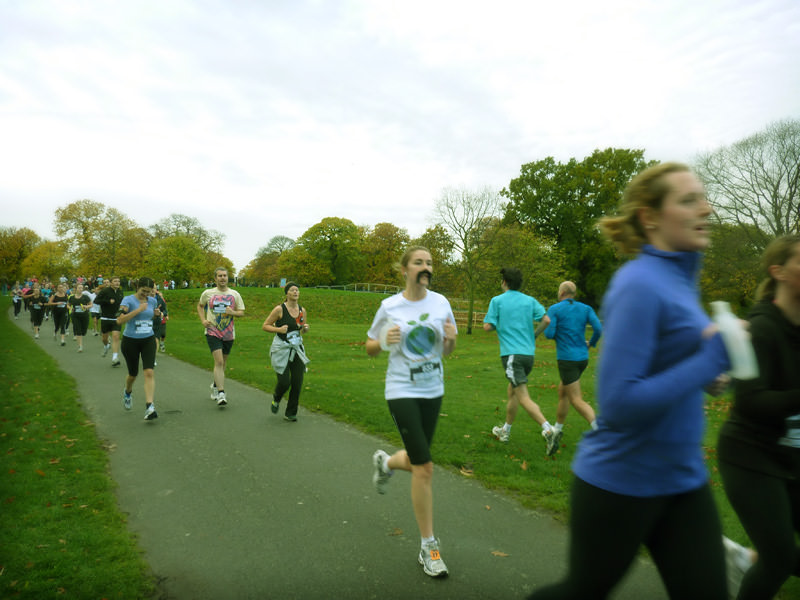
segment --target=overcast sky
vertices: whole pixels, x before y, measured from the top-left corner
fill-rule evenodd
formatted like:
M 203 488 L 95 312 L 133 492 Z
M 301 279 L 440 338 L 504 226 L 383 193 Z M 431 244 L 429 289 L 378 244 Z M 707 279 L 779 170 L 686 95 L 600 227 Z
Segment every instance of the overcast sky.
M 0 198 L 3 226 L 29 227 L 52 240 L 54 210 L 85 197 L 119 209 L 145 228 L 175 212 L 189 215 L 226 236 L 224 252 L 240 270 L 276 234 L 296 238 L 327 216 L 343 217 L 365 226 L 390 221 L 416 237 L 434 222 L 433 205 L 444 187 L 503 189 L 519 173 L 521 165 L 551 156 L 562 162 L 608 147 L 644 148 L 647 159 L 691 161 L 698 153 L 735 142 L 782 118 L 800 118 L 800 0 L 575 0 L 545 1 L 232 0 L 76 1 L 0 0 Z

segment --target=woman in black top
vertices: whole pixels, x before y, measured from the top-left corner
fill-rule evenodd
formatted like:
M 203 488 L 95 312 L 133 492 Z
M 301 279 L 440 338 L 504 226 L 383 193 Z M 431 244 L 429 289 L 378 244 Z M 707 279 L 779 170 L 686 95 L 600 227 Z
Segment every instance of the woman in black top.
M 39 282 L 33 284 L 33 289 L 23 296 L 28 305 L 28 309 L 31 316 L 31 321 L 34 333 L 34 337 L 38 340 L 41 325 L 43 321 L 46 301 L 41 289 Z
M 296 421 L 299 401 L 306 365 L 309 361 L 305 354 L 302 335 L 309 330 L 305 309 L 299 305 L 299 285 L 290 281 L 285 287 L 285 302 L 275 307 L 262 325 L 262 330 L 276 334 L 270 349 L 271 364 L 277 375 L 277 383 L 271 405 L 272 414 L 278 413 L 279 404 L 284 394 L 289 390 L 289 395 L 284 418 L 289 421 Z
M 60 342 L 61 346 L 65 346 L 65 335 L 68 322 L 68 297 L 65 284 L 58 284 L 56 291 L 51 296 L 48 305 L 51 309 L 54 323 L 54 340 L 60 334 L 61 339 Z
M 89 313 L 92 303 L 89 294 L 85 292 L 83 284 L 77 283 L 75 293 L 69 297 L 69 304 L 72 310 L 73 331 L 78 343 L 78 352 L 83 352 L 83 338 L 86 334 L 88 330 L 89 320 Z
M 749 315 L 751 337 L 759 368 L 759 377 L 748 381 L 735 380 L 735 400 L 730 416 L 721 429 L 718 445 L 719 469 L 728 498 L 758 553 L 758 560 L 744 575 L 737 598 L 741 600 L 773 598 L 789 575 L 800 576 L 800 549 L 794 535 L 800 532 L 800 234 L 778 238 L 767 247 L 762 261 L 768 276 L 757 290 L 758 301 Z

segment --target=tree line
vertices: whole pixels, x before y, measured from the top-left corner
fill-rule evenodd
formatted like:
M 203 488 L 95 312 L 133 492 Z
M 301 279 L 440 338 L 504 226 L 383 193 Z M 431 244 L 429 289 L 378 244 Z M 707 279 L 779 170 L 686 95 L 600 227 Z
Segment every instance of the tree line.
M 521 165 L 520 172 L 503 190 L 446 188 L 434 202 L 434 221 L 420 237 L 412 239 L 406 230 L 389 223 L 361 226 L 341 217 L 326 217 L 295 239 L 277 235 L 265 243 L 238 276 L 239 285 L 277 285 L 286 277 L 304 286 L 341 286 L 354 283 L 400 283 L 394 264 L 409 243 L 430 248 L 436 266 L 433 287 L 449 296 L 468 299 L 471 313 L 476 298 L 483 302 L 499 291 L 499 270 L 504 266 L 516 266 L 524 272 L 524 290 L 546 304 L 554 301 L 558 283 L 566 278 L 575 281 L 584 301 L 598 307 L 609 279 L 622 261 L 598 232 L 597 219 L 616 210 L 625 186 L 636 173 L 658 161 L 645 159 L 644 150 L 610 148 L 561 163 L 552 157 Z M 705 184 L 717 224 L 712 233 L 713 244 L 706 257 L 700 288 L 705 299 L 723 298 L 739 309 L 749 304 L 759 277 L 758 256 L 772 237 L 800 231 L 800 120 L 783 120 L 732 145 L 699 155 L 691 165 Z M 135 275 L 142 271 L 164 279 L 204 281 L 216 265 L 233 266 L 221 253 L 224 235 L 204 228 L 192 216 L 174 215 L 144 229 L 120 212 L 91 200 L 79 200 L 55 211 L 56 242 L 42 240 L 29 229 L 0 228 L 0 276 L 12 281 L 32 272 L 41 275 L 69 273 Z

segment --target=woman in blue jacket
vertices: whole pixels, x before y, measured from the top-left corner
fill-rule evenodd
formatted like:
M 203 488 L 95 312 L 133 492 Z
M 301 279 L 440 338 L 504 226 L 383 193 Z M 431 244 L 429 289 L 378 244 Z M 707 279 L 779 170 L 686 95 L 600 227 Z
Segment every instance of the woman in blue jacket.
M 721 337 L 700 304 L 697 283 L 702 253 L 710 244 L 708 219 L 712 211 L 700 181 L 684 164 L 664 163 L 644 170 L 631 181 L 623 195 L 620 214 L 600 220 L 600 228 L 622 253 L 637 256 L 619 269 L 609 284 L 602 306 L 605 342 L 598 362 L 598 429 L 587 432 L 580 444 L 572 467 L 575 475 L 571 495 L 569 570 L 565 581 L 532 594 L 531 598 L 605 598 L 629 568 L 642 543 L 648 548 L 671 598 L 713 600 L 726 600 L 726 573 L 721 528 L 709 484 L 701 446 L 704 429 L 703 389 L 730 367 Z

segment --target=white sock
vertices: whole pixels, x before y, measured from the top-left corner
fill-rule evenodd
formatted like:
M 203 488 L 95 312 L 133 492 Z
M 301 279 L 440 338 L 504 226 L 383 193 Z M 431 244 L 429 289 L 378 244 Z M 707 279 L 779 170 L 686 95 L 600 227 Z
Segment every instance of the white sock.
M 564 424 L 560 423 L 557 422 L 553 427 L 553 429 L 557 432 L 561 432 L 563 428 Z
M 547 421 L 544 421 L 546 422 L 542 424 L 542 430 L 546 432 L 547 431 L 551 430 L 552 428 L 551 424 Z
M 598 427 L 596 419 L 590 423 L 592 430 L 598 430 Z
M 393 472 L 391 468 L 390 468 L 388 464 L 389 460 L 391 457 L 387 455 L 387 456 L 383 458 L 383 465 L 382 465 L 384 472 L 391 474 Z
M 117 353 L 113 353 L 112 358 L 112 360 L 117 360 L 118 356 L 118 354 Z
M 430 536 L 432 537 L 425 538 L 421 538 L 421 544 L 422 548 L 425 548 L 426 544 L 431 544 L 435 542 L 435 536 Z
M 512 425 L 507 423 L 504 423 L 503 427 L 503 431 L 508 432 L 510 432 Z

